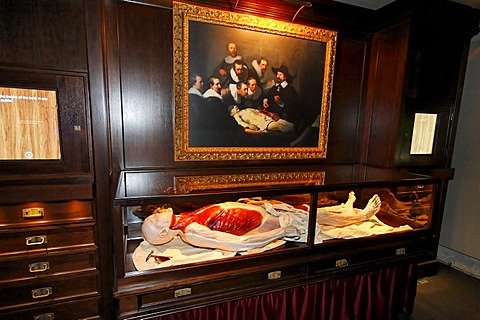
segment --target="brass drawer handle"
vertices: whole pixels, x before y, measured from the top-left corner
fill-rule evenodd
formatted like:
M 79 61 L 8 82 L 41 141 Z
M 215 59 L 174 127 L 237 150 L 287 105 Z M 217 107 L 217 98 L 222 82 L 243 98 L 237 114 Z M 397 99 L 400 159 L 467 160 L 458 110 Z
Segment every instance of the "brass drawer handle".
M 267 279 L 270 280 L 280 279 L 281 277 L 281 271 L 272 271 L 267 274 Z
M 33 263 L 29 264 L 28 269 L 29 267 L 29 272 L 33 273 L 38 272 L 43 272 L 49 269 L 50 267 L 49 262 L 35 262 L 37 263 Z
M 175 290 L 174 293 L 175 298 L 181 297 L 184 296 L 191 295 L 192 291 L 191 288 L 180 288 L 182 289 Z
M 23 208 L 22 211 L 23 218 L 43 218 L 44 216 L 44 208 Z
M 348 259 L 340 259 L 335 262 L 335 266 L 338 268 L 339 267 L 347 267 L 349 264 L 347 260 Z
M 47 236 L 45 235 L 41 235 L 43 236 L 37 236 L 27 237 L 26 240 L 26 244 L 27 246 L 40 245 L 47 243 Z
M 44 287 L 42 288 L 38 288 L 31 291 L 32 295 L 32 298 L 36 299 L 40 298 L 44 298 L 49 296 L 52 295 L 53 291 L 52 292 L 52 287 Z
M 34 320 L 54 320 L 54 313 L 46 313 L 42 314 L 34 316 Z

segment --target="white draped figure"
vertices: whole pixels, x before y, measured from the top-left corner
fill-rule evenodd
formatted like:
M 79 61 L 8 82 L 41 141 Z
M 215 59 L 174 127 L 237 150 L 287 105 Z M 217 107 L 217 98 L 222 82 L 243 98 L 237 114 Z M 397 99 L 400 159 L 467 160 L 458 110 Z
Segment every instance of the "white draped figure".
M 142 225 L 142 232 L 144 239 L 153 245 L 160 245 L 168 242 L 178 235 L 183 241 L 194 246 L 232 251 L 245 251 L 265 246 L 277 239 L 299 240 L 306 241 L 306 234 L 308 227 L 308 218 L 309 210 L 308 205 L 296 207 L 277 201 L 270 201 L 254 199 L 243 199 L 243 202 L 227 202 L 206 206 L 192 212 L 175 215 L 171 209 L 158 209 L 145 220 Z M 371 198 L 363 210 L 352 208 L 356 198 L 351 191 L 348 202 L 338 206 L 318 208 L 317 224 L 340 225 L 344 226 L 369 219 L 379 211 L 381 202 L 377 194 Z

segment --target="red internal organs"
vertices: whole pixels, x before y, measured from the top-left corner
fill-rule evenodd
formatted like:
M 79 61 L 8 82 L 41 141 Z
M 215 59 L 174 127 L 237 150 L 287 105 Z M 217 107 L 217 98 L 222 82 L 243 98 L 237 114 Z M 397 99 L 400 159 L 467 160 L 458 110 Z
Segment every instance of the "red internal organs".
M 250 210 L 242 207 L 222 208 L 219 204 L 205 207 L 193 212 L 192 213 L 181 213 L 172 229 L 179 229 L 185 232 L 185 228 L 191 223 L 196 222 L 209 228 L 209 229 L 228 233 L 236 235 L 242 235 L 260 226 L 262 222 L 263 217 L 261 213 L 255 210 Z

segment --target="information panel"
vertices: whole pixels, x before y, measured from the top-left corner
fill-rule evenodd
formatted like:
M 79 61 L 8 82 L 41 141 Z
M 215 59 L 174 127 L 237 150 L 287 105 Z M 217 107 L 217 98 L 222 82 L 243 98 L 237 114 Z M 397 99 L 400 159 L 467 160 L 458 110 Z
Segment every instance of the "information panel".
M 0 160 L 57 160 L 61 159 L 61 149 L 60 145 L 58 111 L 56 92 L 55 90 L 42 90 L 22 88 L 16 88 L 0 87 Z

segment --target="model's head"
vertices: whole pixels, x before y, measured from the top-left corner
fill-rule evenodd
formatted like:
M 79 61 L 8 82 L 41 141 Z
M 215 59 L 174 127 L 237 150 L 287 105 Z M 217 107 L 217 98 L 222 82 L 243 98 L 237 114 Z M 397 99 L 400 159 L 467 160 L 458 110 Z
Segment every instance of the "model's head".
M 164 244 L 169 242 L 176 236 L 181 232 L 178 230 L 171 230 L 170 227 L 172 224 L 174 218 L 173 209 L 169 208 L 167 209 L 158 209 L 152 214 L 146 218 L 142 224 L 142 234 L 145 240 L 154 245 L 159 245 Z

